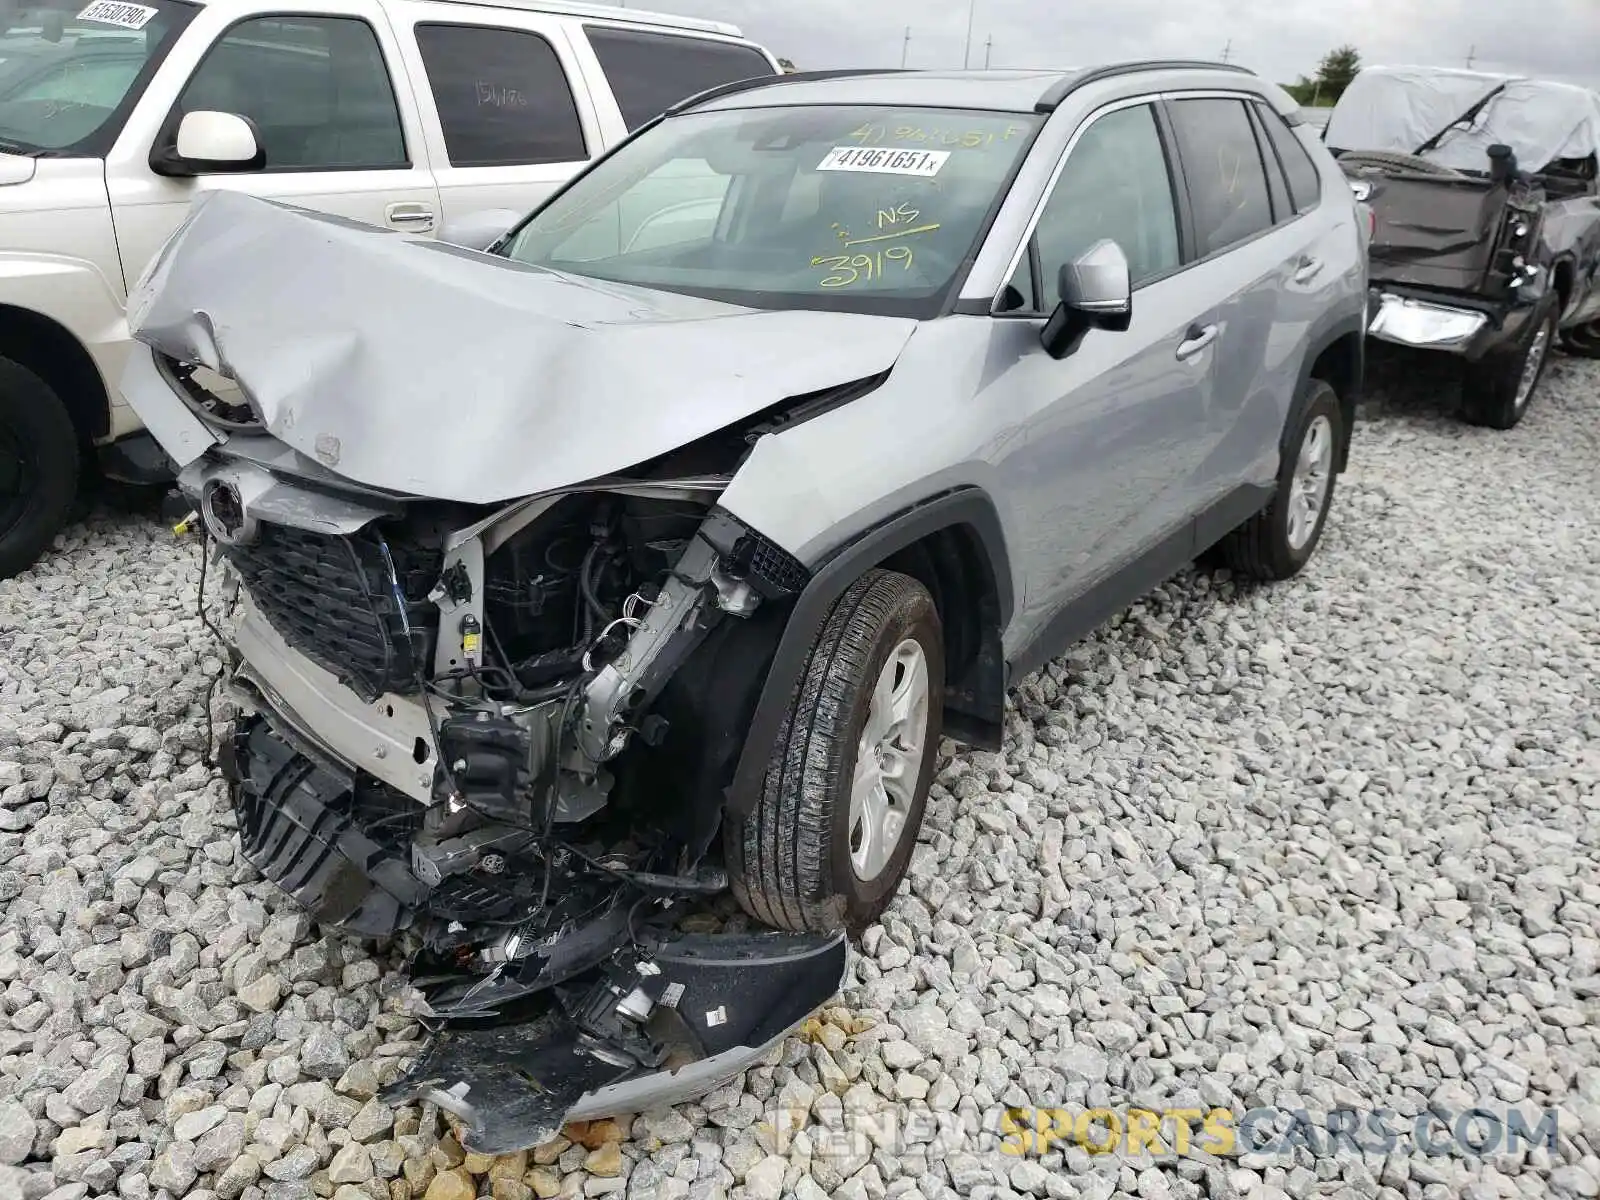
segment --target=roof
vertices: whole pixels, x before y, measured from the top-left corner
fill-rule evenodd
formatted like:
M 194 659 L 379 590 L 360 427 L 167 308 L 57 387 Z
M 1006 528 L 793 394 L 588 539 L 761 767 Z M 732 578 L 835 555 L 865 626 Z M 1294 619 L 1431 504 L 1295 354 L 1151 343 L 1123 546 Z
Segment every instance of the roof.
M 1176 71 L 1213 71 L 1235 77 L 1255 78 L 1250 72 L 1218 63 L 1150 61 L 1115 63 L 1092 67 L 954 71 L 851 70 L 804 73 L 735 83 L 688 99 L 670 111 L 682 111 L 688 107 L 733 108 L 760 105 L 829 104 L 951 108 L 1005 112 L 1049 112 L 1076 88 L 1100 79 L 1147 72 Z
M 1326 144 L 1340 150 L 1372 150 L 1412 153 L 1438 135 L 1438 142 L 1423 155 L 1440 165 L 1467 170 L 1486 170 L 1486 148 L 1497 143 L 1511 145 L 1524 169 L 1537 172 L 1557 158 L 1581 158 L 1600 151 L 1600 94 L 1580 86 L 1519 76 L 1424 66 L 1376 66 L 1361 70 L 1340 99 L 1327 125 Z M 1459 123 L 1460 117 L 1478 107 L 1470 126 Z
M 718 34 L 731 37 L 744 37 L 739 27 L 728 23 L 680 16 L 627 7 L 584 3 L 580 0 L 428 0 L 433 3 L 468 4 L 483 7 L 538 12 L 600 20 L 611 20 L 683 30 Z M 226 4 L 233 0 L 200 0 L 201 3 Z

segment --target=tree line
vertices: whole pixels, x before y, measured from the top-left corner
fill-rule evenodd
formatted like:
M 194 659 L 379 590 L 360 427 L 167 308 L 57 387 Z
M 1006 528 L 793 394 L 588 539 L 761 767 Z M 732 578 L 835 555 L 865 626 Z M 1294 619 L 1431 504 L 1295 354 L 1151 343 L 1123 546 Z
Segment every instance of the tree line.
M 1340 97 L 1363 66 L 1360 54 L 1356 46 L 1345 44 L 1330 51 L 1322 58 L 1313 76 L 1301 75 L 1296 82 L 1283 85 L 1293 98 L 1303 105 L 1318 106 L 1332 106 Z

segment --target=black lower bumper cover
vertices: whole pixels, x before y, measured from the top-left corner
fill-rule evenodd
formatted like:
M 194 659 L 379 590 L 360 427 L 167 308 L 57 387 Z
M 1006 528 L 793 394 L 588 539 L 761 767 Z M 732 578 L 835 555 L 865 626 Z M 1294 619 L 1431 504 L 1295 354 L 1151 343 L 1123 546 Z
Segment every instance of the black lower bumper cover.
M 655 1069 L 616 1066 L 591 1053 L 581 1028 L 554 1004 L 532 1020 L 483 1028 L 443 1030 L 407 1074 L 380 1095 L 385 1103 L 429 1100 L 459 1119 L 464 1148 L 482 1154 L 508 1154 L 551 1140 L 567 1120 L 645 1111 L 702 1095 L 756 1063 L 769 1048 L 835 994 L 843 979 L 848 953 L 843 935 L 767 934 L 685 935 L 668 942 L 646 960 L 660 973 L 641 976 L 657 1003 L 650 1030 L 676 1048 L 676 1063 Z
M 698 1097 L 755 1064 L 770 1047 L 838 992 L 848 965 L 848 951 L 843 934 L 632 934 L 629 904 L 616 904 L 586 926 L 568 930 L 557 946 L 538 950 L 548 961 L 531 979 L 508 989 L 497 975 L 444 980 L 429 999 L 441 1027 L 410 1071 L 382 1094 L 387 1103 L 428 1100 L 458 1118 L 465 1148 L 483 1154 L 510 1153 L 549 1141 L 568 1120 L 643 1111 Z M 320 924 L 376 938 L 406 927 L 430 893 L 393 850 L 370 838 L 356 818 L 354 774 L 306 754 L 261 719 L 245 719 L 224 748 L 221 766 L 234 785 L 244 855 L 262 874 L 303 904 Z M 636 991 L 650 1013 L 640 1024 L 619 1019 L 619 1000 Z M 453 1024 L 445 1002 L 472 1017 Z M 497 1015 L 513 1000 L 520 1013 Z
M 352 774 L 306 756 L 273 730 L 268 721 L 242 720 L 232 740 L 224 744 L 220 765 L 234 786 L 244 856 L 268 879 L 297 899 L 320 924 L 335 926 L 359 937 L 385 937 L 398 931 L 412 910 L 425 901 L 429 890 L 409 870 L 404 861 L 369 838 L 355 823 L 345 803 L 356 787 Z

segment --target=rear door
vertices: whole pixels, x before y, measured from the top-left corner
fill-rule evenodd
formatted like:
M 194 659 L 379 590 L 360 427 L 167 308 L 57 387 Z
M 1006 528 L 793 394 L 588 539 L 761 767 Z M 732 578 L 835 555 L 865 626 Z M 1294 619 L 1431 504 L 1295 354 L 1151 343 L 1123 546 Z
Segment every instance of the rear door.
M 437 226 L 438 195 L 397 42 L 376 8 L 359 0 L 328 0 L 315 5 L 285 4 L 271 14 L 234 19 L 224 5 L 208 5 L 166 63 L 107 158 L 107 185 L 126 284 L 131 287 L 156 251 L 183 220 L 194 197 L 212 189 L 229 189 L 382 226 L 425 234 Z M 263 170 L 178 179 L 157 175 L 150 167 L 152 147 L 174 138 L 183 113 L 216 109 L 244 116 L 256 126 L 267 159 Z
M 1296 221 L 1276 154 L 1253 115 L 1254 100 L 1237 94 L 1192 94 L 1168 98 L 1166 106 L 1176 137 L 1195 236 L 1196 261 L 1188 273 L 1194 298 L 1216 340 L 1212 374 L 1195 447 L 1202 452 L 1186 485 L 1186 504 L 1197 515 L 1234 500 L 1245 505 L 1261 498 L 1239 493 L 1242 484 L 1268 482 L 1275 476 L 1278 439 L 1299 363 L 1296 352 L 1311 321 L 1320 313 L 1312 301 L 1322 272 L 1309 240 L 1309 225 Z
M 396 22 L 406 22 L 402 33 L 411 72 L 416 80 L 446 223 L 479 211 L 493 209 L 526 212 L 539 204 L 606 147 L 607 141 L 585 86 L 565 17 L 511 8 L 477 8 L 453 5 L 393 5 Z

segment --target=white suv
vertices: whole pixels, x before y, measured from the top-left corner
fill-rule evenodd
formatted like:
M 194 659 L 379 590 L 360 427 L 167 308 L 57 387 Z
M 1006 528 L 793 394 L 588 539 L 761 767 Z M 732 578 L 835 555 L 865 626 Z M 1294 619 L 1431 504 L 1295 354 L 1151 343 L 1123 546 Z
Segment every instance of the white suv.
M 94 457 L 111 477 L 138 482 L 161 479 L 166 463 L 116 389 L 128 351 L 125 297 L 200 193 L 226 188 L 387 227 L 472 244 L 534 206 L 580 169 L 673 103 L 715 85 L 779 71 L 778 61 L 731 26 L 618 8 L 529 0 L 65 0 L 0 7 L 0 579 L 24 570 L 48 544 L 70 511 L 83 467 Z

